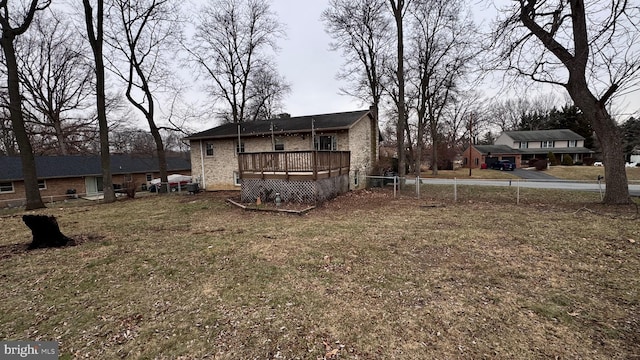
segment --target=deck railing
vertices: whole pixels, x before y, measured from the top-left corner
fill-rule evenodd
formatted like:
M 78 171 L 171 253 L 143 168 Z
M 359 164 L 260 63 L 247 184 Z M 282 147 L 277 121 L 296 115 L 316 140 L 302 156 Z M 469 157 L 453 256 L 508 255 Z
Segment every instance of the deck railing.
M 293 177 L 315 180 L 322 178 L 337 176 L 348 173 L 350 166 L 350 152 L 346 151 L 290 151 L 286 152 L 281 151 L 277 152 L 243 153 L 238 154 L 239 170 L 240 179 L 249 178 L 276 179 L 289 179 Z

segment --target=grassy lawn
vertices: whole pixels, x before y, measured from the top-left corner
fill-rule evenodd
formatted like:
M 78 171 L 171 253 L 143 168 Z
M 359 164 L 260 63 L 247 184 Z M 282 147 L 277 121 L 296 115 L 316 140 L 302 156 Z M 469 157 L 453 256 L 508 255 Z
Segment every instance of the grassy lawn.
M 304 216 L 246 212 L 225 203 L 226 194 L 152 196 L 105 205 L 51 207 L 38 213 L 55 215 L 64 234 L 82 241 L 78 246 L 20 252 L 15 244 L 30 242 L 30 231 L 21 221 L 22 212 L 6 213 L 0 220 L 0 270 L 2 285 L 0 300 L 0 339 L 59 341 L 63 359 L 155 359 L 458 359 L 531 359 L 542 358 L 627 359 L 640 357 L 640 227 L 635 206 L 608 208 L 597 204 L 598 194 L 521 189 L 521 205 L 514 205 L 512 189 L 463 187 L 455 204 L 434 185 L 425 189 L 426 199 L 395 198 L 386 190 L 353 192 L 328 202 Z
M 461 168 L 456 170 L 439 170 L 437 176 L 432 175 L 431 172 L 422 173 L 421 177 L 427 178 L 438 177 L 436 178 L 481 179 L 516 179 L 518 177 L 507 171 L 500 171 L 488 169 L 472 169 L 472 174 L 469 178 L 469 168 Z M 543 171 L 548 174 L 560 179 L 573 180 L 588 180 L 595 181 L 599 175 L 604 176 L 605 171 L 604 167 L 586 166 L 553 166 Z M 640 166 L 633 168 L 626 168 L 627 178 L 631 181 L 640 181 Z

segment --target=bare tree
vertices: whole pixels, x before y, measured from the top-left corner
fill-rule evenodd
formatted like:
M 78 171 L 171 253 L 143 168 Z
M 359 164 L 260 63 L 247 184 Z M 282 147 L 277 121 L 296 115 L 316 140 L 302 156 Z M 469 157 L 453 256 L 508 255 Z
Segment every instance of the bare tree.
M 397 69 L 395 75 L 397 82 L 397 94 L 396 101 L 397 115 L 396 132 L 397 142 L 398 172 L 400 177 L 404 177 L 406 173 L 405 147 L 405 143 L 404 139 L 407 125 L 405 102 L 405 84 L 404 61 L 404 40 L 403 21 L 406 9 L 411 0 L 389 0 L 394 19 L 396 26 L 397 44 Z
M 341 79 L 346 79 L 350 84 L 350 89 L 340 89 L 343 93 L 359 99 L 378 108 L 383 94 L 383 69 L 385 60 L 389 55 L 389 47 L 392 42 L 391 31 L 391 24 L 386 5 L 386 0 L 331 0 L 328 8 L 322 14 L 326 31 L 334 40 L 330 47 L 335 51 L 341 51 L 345 59 L 343 68 L 338 75 Z
M 411 98 L 415 98 L 415 104 L 417 119 L 416 153 L 421 155 L 425 134 L 429 132 L 431 140 L 431 161 L 433 175 L 438 174 L 438 157 L 439 141 L 442 136 L 440 126 L 446 110 L 450 105 L 469 64 L 475 53 L 472 46 L 474 42 L 473 36 L 476 32 L 470 15 L 465 12 L 465 3 L 461 0 L 415 0 L 409 10 L 412 14 L 410 23 L 410 46 L 408 59 L 410 78 L 409 83 L 413 92 Z M 416 156 L 414 169 L 419 176 L 421 158 Z
M 254 100 L 250 101 L 247 106 L 248 114 L 251 116 L 250 121 L 273 119 L 277 113 L 283 112 L 282 103 L 285 95 L 290 92 L 290 85 L 272 69 L 267 69 L 264 71 L 257 71 L 253 73 L 251 82 L 253 85 L 249 91 L 249 98 Z
M 220 100 L 224 104 L 220 112 L 226 120 L 233 122 L 241 122 L 257 118 L 256 112 L 264 111 L 265 99 L 275 100 L 284 95 L 289 87 L 283 84 L 268 53 L 277 50 L 276 41 L 284 36 L 283 27 L 271 10 L 267 0 L 212 0 L 200 10 L 198 16 L 199 20 L 195 35 L 187 49 L 202 77 L 208 80 L 208 89 L 215 100 Z M 279 84 L 275 86 L 263 86 L 265 77 L 257 75 L 270 72 L 269 82 Z M 261 90 L 269 92 L 261 95 Z
M 2 105 L 0 108 L 0 155 L 15 156 L 19 154 L 14 134 L 12 129 L 10 113 L 7 105 Z
M 179 39 L 175 37 L 180 31 L 178 2 L 170 0 L 148 0 L 132 2 L 128 0 L 114 0 L 113 18 L 118 20 L 113 22 L 109 36 L 109 43 L 123 57 L 126 71 L 122 71 L 118 68 L 121 62 L 111 61 L 113 71 L 126 83 L 125 95 L 131 104 L 144 115 L 155 143 L 155 152 L 158 158 L 159 171 L 162 182 L 168 182 L 167 164 L 165 148 L 156 117 L 157 108 L 154 96 L 154 92 L 171 86 L 172 75 L 169 69 L 168 55 L 174 51 Z
M 502 45 L 498 67 L 534 81 L 563 87 L 592 124 L 602 148 L 605 162 L 606 193 L 603 202 L 609 204 L 626 204 L 630 202 L 621 138 L 615 121 L 606 108 L 614 95 L 637 89 L 640 70 L 640 32 L 638 26 L 640 22 L 640 7 L 626 0 L 599 1 L 569 0 L 517 0 L 503 11 L 507 16 L 501 20 L 493 35 L 495 47 Z
M 88 40 L 91 46 L 94 57 L 96 77 L 96 87 L 97 115 L 99 127 L 100 140 L 101 167 L 103 179 L 103 201 L 106 203 L 111 203 L 116 201 L 112 178 L 109 143 L 109 129 L 107 119 L 107 111 L 105 85 L 105 69 L 103 55 L 104 31 L 104 0 L 96 0 L 97 9 L 95 15 L 95 25 L 94 22 L 94 14 L 91 0 L 83 0 L 83 4 Z
M 91 84 L 93 77 L 93 69 L 86 59 L 83 49 L 82 40 L 70 26 L 50 12 L 46 12 L 40 17 L 35 19 L 30 31 L 18 43 L 20 78 L 26 102 L 25 111 L 29 114 L 28 121 L 33 122 L 39 138 L 44 139 L 51 137 L 56 141 L 43 140 L 39 144 L 48 143 L 53 145 L 53 149 L 37 149 L 36 152 L 64 155 L 81 152 L 85 144 L 93 138 L 95 120 L 87 117 L 82 113 L 89 107 L 88 98 L 92 95 Z
M 26 204 L 26 209 L 31 210 L 45 207 L 40 195 L 38 184 L 35 159 L 25 126 L 19 80 L 18 63 L 16 56 L 15 44 L 16 38 L 25 33 L 33 20 L 36 12 L 44 9 L 49 6 L 50 1 L 31 0 L 25 8 L 20 5 L 11 7 L 7 0 L 0 0 L 0 25 L 2 29 L 2 35 L 0 39 L 0 44 L 2 48 L 7 72 L 7 88 L 9 100 L 9 109 L 14 135 L 20 151 L 25 190 Z

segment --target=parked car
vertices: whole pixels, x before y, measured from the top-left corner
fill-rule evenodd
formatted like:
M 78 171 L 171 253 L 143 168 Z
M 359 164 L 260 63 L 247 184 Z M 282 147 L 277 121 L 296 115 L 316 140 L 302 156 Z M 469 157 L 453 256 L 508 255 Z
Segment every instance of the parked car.
M 595 161 L 593 164 L 593 166 L 603 166 L 603 162 L 601 161 Z
M 497 170 L 507 171 L 511 171 L 515 170 L 516 167 L 514 163 L 513 163 L 508 160 L 499 160 L 489 165 L 489 168 Z

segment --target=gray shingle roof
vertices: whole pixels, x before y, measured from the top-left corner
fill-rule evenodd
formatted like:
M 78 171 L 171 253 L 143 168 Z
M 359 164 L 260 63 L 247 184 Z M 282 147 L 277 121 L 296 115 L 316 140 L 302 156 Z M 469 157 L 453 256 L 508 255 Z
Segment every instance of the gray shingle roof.
M 38 179 L 79 177 L 86 176 L 101 176 L 101 165 L 100 156 L 35 156 Z M 159 170 L 156 158 L 127 155 L 111 155 L 111 169 L 113 174 L 145 173 L 158 172 Z M 7 156 L 0 156 L 0 179 L 5 181 L 22 180 L 22 169 L 20 157 Z M 190 159 L 178 157 L 168 157 L 167 160 L 168 171 L 178 171 L 191 169 Z
M 241 123 L 241 136 L 255 136 L 271 134 L 271 125 L 275 134 L 286 133 L 296 133 L 311 132 L 313 123 L 313 128 L 317 131 L 325 131 L 344 130 L 348 129 L 356 122 L 364 116 L 368 114 L 370 110 L 361 110 L 357 111 L 326 114 L 312 115 L 263 121 L 245 122 Z M 229 123 L 188 136 L 186 140 L 194 140 L 238 137 L 238 123 Z
M 473 147 L 483 154 L 515 154 L 519 153 L 518 149 L 514 149 L 508 146 L 504 145 L 473 145 Z
M 549 141 L 572 140 L 584 140 L 585 138 L 576 133 L 571 130 L 567 129 L 557 129 L 555 130 L 547 130 L 525 131 L 505 131 L 504 133 L 515 141 Z
M 549 148 L 538 148 L 516 149 L 510 147 L 506 145 L 473 145 L 474 148 L 484 155 L 488 155 L 490 152 L 492 155 L 515 154 L 546 154 L 550 151 L 557 154 L 587 154 L 594 153 L 594 151 L 584 147 Z

